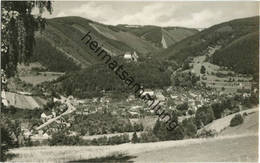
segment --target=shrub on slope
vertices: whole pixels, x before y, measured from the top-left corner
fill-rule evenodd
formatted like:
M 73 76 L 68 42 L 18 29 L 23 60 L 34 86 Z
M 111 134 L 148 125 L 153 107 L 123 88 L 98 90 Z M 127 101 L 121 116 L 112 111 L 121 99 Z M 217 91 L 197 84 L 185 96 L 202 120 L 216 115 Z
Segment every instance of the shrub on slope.
M 242 114 L 237 114 L 231 119 L 230 123 L 230 127 L 236 126 L 242 124 L 244 120 L 242 116 L 240 115 Z

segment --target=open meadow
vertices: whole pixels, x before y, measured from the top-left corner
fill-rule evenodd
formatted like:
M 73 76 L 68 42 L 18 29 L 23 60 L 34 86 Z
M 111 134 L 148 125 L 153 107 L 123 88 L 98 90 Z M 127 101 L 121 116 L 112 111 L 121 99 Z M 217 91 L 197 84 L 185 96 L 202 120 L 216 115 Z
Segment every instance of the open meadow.
M 31 109 L 32 110 L 36 108 L 39 108 L 44 107 L 42 106 L 46 104 L 47 100 L 37 96 L 29 96 L 16 93 L 12 92 L 5 92 L 6 96 L 6 98 L 9 102 L 9 105 L 19 108 L 27 109 Z
M 20 76 L 20 79 L 25 82 L 28 83 L 35 85 L 39 84 L 46 81 L 52 81 L 56 79 L 62 75 L 58 74 L 40 74 L 38 75 L 32 75 Z
M 25 147 L 11 150 L 11 153 L 15 155 L 13 159 L 8 161 L 21 162 L 51 162 L 82 161 L 92 159 L 112 156 L 116 154 L 122 154 L 127 156 L 137 162 L 172 161 L 206 161 L 210 160 L 215 161 L 242 161 L 253 162 L 257 161 L 257 148 L 258 140 L 257 135 L 250 135 L 226 136 L 204 139 L 192 139 L 176 141 L 170 141 L 150 143 L 133 144 L 129 143 L 120 145 L 108 146 L 55 146 L 51 147 L 47 146 L 35 147 Z M 239 148 L 242 146 L 243 144 L 243 148 Z

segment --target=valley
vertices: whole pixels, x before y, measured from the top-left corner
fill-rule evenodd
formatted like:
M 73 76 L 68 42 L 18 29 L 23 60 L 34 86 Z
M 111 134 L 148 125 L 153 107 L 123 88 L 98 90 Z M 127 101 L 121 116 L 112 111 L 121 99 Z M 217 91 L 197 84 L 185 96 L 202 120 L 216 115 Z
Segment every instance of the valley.
M 14 75 L 3 69 L 1 74 L 2 90 L 1 124 L 7 129 L 12 146 L 8 152 L 11 157 L 6 161 L 17 162 L 91 162 L 95 161 L 166 162 L 188 162 L 192 161 L 203 162 L 211 161 L 216 162 L 257 162 L 258 142 L 259 69 L 258 38 L 258 17 L 252 17 L 233 20 L 214 25 L 202 30 L 175 26 L 163 27 L 152 25 L 129 25 L 125 24 L 111 25 L 104 24 L 77 16 L 67 16 L 48 19 L 45 30 L 35 33 L 35 39 L 36 43 L 30 63 L 17 65 L 17 69 Z M 115 74 L 114 70 L 97 58 L 81 39 L 89 30 L 94 40 L 102 45 L 105 51 L 111 54 L 111 58 L 119 62 L 124 68 L 125 75 L 130 77 L 121 81 Z M 139 98 L 126 81 L 132 79 L 144 88 L 143 93 L 160 102 L 159 107 L 163 108 L 162 113 L 149 109 L 149 105 Z M 167 130 L 167 126 L 164 120 L 159 117 L 165 112 L 169 113 L 170 120 L 176 123 L 176 128 L 172 131 Z

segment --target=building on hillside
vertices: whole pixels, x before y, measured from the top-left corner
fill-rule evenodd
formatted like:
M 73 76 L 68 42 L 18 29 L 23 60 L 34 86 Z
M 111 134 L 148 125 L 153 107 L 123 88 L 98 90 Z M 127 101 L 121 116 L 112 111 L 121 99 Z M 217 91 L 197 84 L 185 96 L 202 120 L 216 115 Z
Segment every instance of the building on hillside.
M 107 97 L 101 97 L 100 100 L 101 103 L 108 103 L 113 99 L 111 99 Z
M 145 90 L 142 94 L 143 97 L 144 95 L 149 94 L 151 97 L 154 96 L 155 93 L 153 93 L 155 92 L 149 89 Z
M 9 106 L 8 99 L 7 101 L 6 95 L 4 90 L 2 91 L 1 92 L 1 96 L 2 102 L 4 106 Z
M 71 94 L 70 96 L 68 96 L 67 100 L 71 101 L 75 99 L 74 98 Z
M 56 117 L 56 111 L 55 113 L 54 109 L 52 109 L 52 116 L 55 117 Z
M 134 51 L 132 55 L 133 58 L 136 63 L 137 61 L 137 60 L 139 57 L 135 51 Z
M 128 111 L 131 115 L 132 116 L 136 116 L 136 117 L 140 115 L 140 113 L 136 111 Z
M 49 138 L 50 137 L 46 132 L 45 134 L 44 132 L 43 137 Z
M 250 97 L 252 95 L 249 93 L 243 93 L 243 97 L 246 98 Z
M 131 61 L 137 62 L 138 58 L 139 58 L 136 52 L 134 51 L 133 53 L 127 52 L 124 54 L 124 59 Z
M 179 97 L 176 95 L 171 95 L 169 96 L 173 99 L 177 99 Z
M 31 136 L 32 134 L 32 132 L 27 129 L 23 129 L 22 131 L 25 137 L 27 138 Z
M 136 105 L 137 106 L 133 106 L 129 109 L 132 111 L 137 111 L 142 108 L 142 106 Z
M 94 103 L 98 102 L 98 98 L 93 98 L 92 101 Z
M 48 116 L 44 113 L 42 113 L 41 116 L 41 118 L 46 118 Z
M 57 102 L 64 103 L 66 102 L 67 98 L 63 96 L 60 96 L 60 100 L 59 98 L 55 98 L 54 96 L 53 101 L 53 102 Z
M 129 95 L 127 99 L 125 100 L 128 102 L 135 100 L 135 96 L 133 95 Z
M 173 87 L 172 89 L 172 86 L 169 87 L 165 90 L 168 92 L 172 91 Z
M 197 96 L 197 95 L 191 92 L 188 94 L 194 98 L 198 97 Z
M 255 87 L 253 90 L 253 93 L 257 93 L 258 91 L 257 87 L 256 89 Z
M 132 58 L 132 54 L 130 52 L 126 52 L 124 55 L 124 59 L 129 60 L 133 59 Z
M 62 104 L 61 99 L 55 98 L 54 96 L 53 100 L 54 104 L 56 102 L 61 102 Z
M 156 95 L 155 95 L 157 100 L 162 101 L 166 101 L 166 97 L 160 92 L 157 92 Z
M 42 113 L 41 115 L 41 119 L 44 123 L 45 122 L 52 118 L 52 115 L 47 116 L 45 113 Z

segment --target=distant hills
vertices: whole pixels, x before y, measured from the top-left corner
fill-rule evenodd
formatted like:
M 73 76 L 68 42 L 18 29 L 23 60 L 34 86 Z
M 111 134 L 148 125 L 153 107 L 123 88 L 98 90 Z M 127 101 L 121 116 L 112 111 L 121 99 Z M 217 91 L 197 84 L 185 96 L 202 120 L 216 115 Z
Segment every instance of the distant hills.
M 252 17 L 248 18 L 238 19 L 215 25 L 196 34 L 186 38 L 178 42 L 165 50 L 161 52 L 160 56 L 156 55 L 158 58 L 166 60 L 173 60 L 177 62 L 177 63 L 181 63 L 189 57 L 193 57 L 203 55 L 205 55 L 208 47 L 212 46 L 220 45 L 221 47 L 212 57 L 212 62 L 216 64 L 228 67 L 237 72 L 250 74 L 254 73 L 258 73 L 258 65 L 259 57 L 258 44 L 259 36 L 258 32 L 259 28 L 259 17 Z
M 36 35 L 36 42 L 35 55 L 32 61 L 38 61 L 51 71 L 70 71 L 88 67 L 98 62 L 95 57 L 91 56 L 91 52 L 88 47 L 79 39 L 90 30 L 93 36 L 112 56 L 121 56 L 128 51 L 132 52 L 136 51 L 139 56 L 145 61 L 147 58 L 175 63 L 181 65 L 187 58 L 196 56 L 205 55 L 209 47 L 220 45 L 221 47 L 210 59 L 212 63 L 222 66 L 226 66 L 235 71 L 241 73 L 254 74 L 258 73 L 258 41 L 259 17 L 253 17 L 234 20 L 215 25 L 209 28 L 201 30 L 179 27 L 166 27 L 150 26 L 128 25 L 117 25 L 115 26 L 103 24 L 79 17 L 61 17 L 47 20 L 47 24 L 46 28 L 43 32 Z
M 146 56 L 152 53 L 157 52 L 178 42 L 198 32 L 199 30 L 179 27 L 169 27 L 147 26 L 139 26 L 119 25 L 115 26 L 103 24 L 79 17 L 61 17 L 47 20 L 47 24 L 45 30 L 41 33 L 36 34 L 36 43 L 35 54 L 33 61 L 38 61 L 48 68 L 53 71 L 67 71 L 71 69 L 63 66 L 54 65 L 62 61 L 64 65 L 70 65 L 74 64 L 73 69 L 77 69 L 78 66 L 84 68 L 96 63 L 96 59 L 90 55 L 91 51 L 79 40 L 89 31 L 91 31 L 92 35 L 99 43 L 103 44 L 103 47 L 114 56 L 118 56 L 122 55 L 127 51 L 136 51 L 138 55 L 144 55 Z M 162 38 L 164 41 L 165 47 L 163 47 Z M 60 57 L 55 57 L 54 54 L 57 54 Z M 44 58 L 53 58 L 47 60 Z
M 162 39 L 163 37 L 166 42 L 167 47 L 168 47 L 178 42 L 179 41 L 183 40 L 183 39 L 196 33 L 198 33 L 198 30 L 196 29 L 180 27 L 168 27 L 148 26 L 137 26 L 121 25 L 116 26 L 119 27 L 121 29 L 126 30 L 143 39 L 151 43 L 155 46 L 161 48 L 163 47 L 162 43 Z

